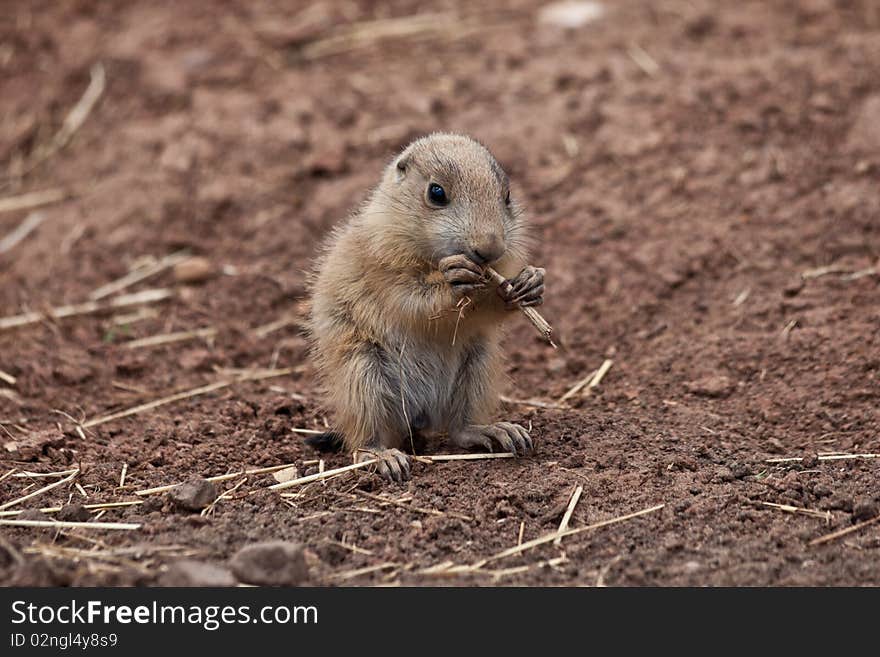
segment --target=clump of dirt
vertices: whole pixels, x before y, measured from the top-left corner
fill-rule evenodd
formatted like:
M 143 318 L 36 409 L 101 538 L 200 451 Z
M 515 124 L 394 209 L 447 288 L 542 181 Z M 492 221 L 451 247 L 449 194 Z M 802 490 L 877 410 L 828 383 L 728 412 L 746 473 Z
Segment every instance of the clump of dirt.
M 879 585 L 880 524 L 857 525 L 877 515 L 878 459 L 845 455 L 880 453 L 880 194 L 880 134 L 876 107 L 880 93 L 880 15 L 872 1 L 715 3 L 705 0 L 608 2 L 600 16 L 569 30 L 541 20 L 538 2 L 445 3 L 455 22 L 480 23 L 486 29 L 459 33 L 423 21 L 405 37 L 352 38 L 350 26 L 380 19 L 411 27 L 416 1 L 316 3 L 307 10 L 244 2 L 111 4 L 82 0 L 70 3 L 19 3 L 0 24 L 0 198 L 59 188 L 65 200 L 0 213 L 0 240 L 36 211 L 45 214 L 38 226 L 0 256 L 0 316 L 88 302 L 99 288 L 132 272 L 153 272 L 103 300 L 158 287 L 174 292 L 167 300 L 0 330 L 0 501 L 11 501 L 58 479 L 11 476 L 82 469 L 76 480 L 4 510 L 43 520 L 91 516 L 90 522 L 136 523 L 137 531 L 3 526 L 0 544 L 0 583 L 29 585 L 235 584 L 230 558 L 247 545 L 277 540 L 300 545 L 311 584 L 504 585 Z M 510 323 L 506 419 L 530 425 L 539 450 L 532 458 L 413 464 L 413 480 L 401 489 L 364 472 L 273 493 L 273 474 L 243 471 L 290 463 L 303 475 L 348 464 L 341 454 L 320 459 L 292 429 L 325 430 L 325 420 L 299 326 L 307 270 L 325 233 L 363 200 L 388 158 L 414 136 L 438 129 L 468 132 L 490 146 L 512 176 L 514 193 L 531 213 L 536 240 L 533 262 L 548 270 L 545 315 L 564 338 L 559 352 L 550 351 L 518 315 Z M 93 64 L 102 63 L 107 87 L 68 144 L 30 169 L 87 89 Z M 218 495 L 194 512 L 177 510 L 165 495 L 134 496 L 136 490 L 239 472 L 215 483 Z M 584 489 L 568 523 L 575 529 L 665 505 L 654 511 L 464 568 L 556 531 L 576 485 Z M 607 359 L 614 363 L 600 384 L 557 408 L 556 399 Z M 91 426 L 92 421 L 174 395 L 173 401 Z M 155 265 L 180 251 L 199 258 L 184 267 Z M 814 539 L 849 527 L 856 530 L 814 546 Z M 142 503 L 96 509 L 90 505 L 124 500 Z M 269 379 L 252 376 L 269 368 L 288 372 Z

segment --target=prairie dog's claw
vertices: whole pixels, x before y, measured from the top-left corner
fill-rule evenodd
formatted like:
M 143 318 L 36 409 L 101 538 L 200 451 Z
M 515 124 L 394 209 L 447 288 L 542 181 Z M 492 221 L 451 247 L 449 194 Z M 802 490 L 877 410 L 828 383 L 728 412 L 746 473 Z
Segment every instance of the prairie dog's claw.
M 439 269 L 446 281 L 458 296 L 462 296 L 477 289 L 485 288 L 486 282 L 484 272 L 477 264 L 465 256 L 460 254 L 443 258 L 439 263 Z
M 498 286 L 498 293 L 509 309 L 519 306 L 528 306 L 541 305 L 543 302 L 545 269 L 526 265 L 516 277 L 505 281 Z
M 409 457 L 398 449 L 390 448 L 379 448 L 377 449 L 361 450 L 357 452 L 356 458 L 356 462 L 361 462 L 372 459 L 377 459 L 376 470 L 384 479 L 398 483 L 403 483 L 411 478 L 411 471 Z
M 520 455 L 525 455 L 534 451 L 534 444 L 528 432 L 522 426 L 508 422 L 498 422 L 490 425 L 470 425 L 451 435 L 451 439 L 457 446 L 465 448 L 472 448 L 476 447 L 491 451 L 494 444 L 500 446 L 502 451 Z

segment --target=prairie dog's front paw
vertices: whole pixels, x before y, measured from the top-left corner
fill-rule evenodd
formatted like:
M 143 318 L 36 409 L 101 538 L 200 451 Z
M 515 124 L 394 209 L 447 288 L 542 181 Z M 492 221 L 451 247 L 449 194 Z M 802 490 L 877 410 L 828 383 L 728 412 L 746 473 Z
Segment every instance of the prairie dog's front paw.
M 484 271 L 475 263 L 464 255 L 453 255 L 442 259 L 439 263 L 439 269 L 445 280 L 450 286 L 455 294 L 460 297 L 464 296 L 476 290 L 484 288 L 486 284 Z
M 498 294 L 509 308 L 541 305 L 543 302 L 545 269 L 526 265 L 517 276 L 504 282 L 498 286 Z

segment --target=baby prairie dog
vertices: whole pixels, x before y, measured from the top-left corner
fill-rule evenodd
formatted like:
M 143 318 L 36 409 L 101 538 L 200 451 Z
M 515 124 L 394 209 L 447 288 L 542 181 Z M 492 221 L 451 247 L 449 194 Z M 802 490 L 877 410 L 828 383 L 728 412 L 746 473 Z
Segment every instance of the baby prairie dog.
M 526 265 L 526 230 L 521 211 L 511 198 L 508 177 L 489 151 L 470 137 L 450 134 L 433 134 L 415 141 L 390 163 L 365 205 L 330 236 L 311 284 L 311 312 L 308 326 L 314 362 L 326 393 L 326 402 L 334 415 L 336 430 L 308 441 L 318 448 L 341 444 L 359 459 L 377 458 L 379 473 L 398 482 L 410 478 L 409 458 L 401 451 L 416 433 L 445 433 L 456 446 L 525 454 L 534 448 L 526 429 L 510 422 L 492 422 L 502 379 L 501 323 L 518 307 L 543 303 L 544 270 Z M 504 275 L 506 282 L 496 287 L 486 276 L 487 265 Z

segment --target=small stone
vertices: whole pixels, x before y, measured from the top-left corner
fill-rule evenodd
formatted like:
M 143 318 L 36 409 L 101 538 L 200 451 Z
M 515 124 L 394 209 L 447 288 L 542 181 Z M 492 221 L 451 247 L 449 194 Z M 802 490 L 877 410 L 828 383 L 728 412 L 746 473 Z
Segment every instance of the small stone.
M 674 506 L 674 509 L 677 514 L 681 514 L 688 510 L 693 504 L 689 501 L 685 500 L 678 503 Z
M 735 463 L 731 469 L 733 476 L 737 479 L 742 479 L 752 474 L 751 468 L 744 464 L 740 463 Z
M 77 361 L 75 362 L 65 362 L 60 364 L 54 368 L 52 373 L 54 378 L 61 383 L 68 386 L 78 385 L 88 381 L 93 378 L 95 371 L 91 363 Z
M 213 351 L 209 349 L 196 348 L 179 355 L 177 361 L 181 369 L 185 370 L 206 371 L 210 371 L 212 365 L 216 364 L 216 357 Z
M 507 499 L 501 499 L 496 504 L 494 508 L 494 514 L 496 518 L 505 518 L 514 516 L 517 512 L 516 510 Z M 550 514 L 555 513 L 555 510 L 551 509 Z M 564 509 L 559 512 L 560 517 L 564 510 Z
M 296 466 L 291 466 L 284 469 L 273 473 L 273 477 L 276 481 L 280 483 L 284 483 L 292 480 L 298 478 L 299 474 Z
M 665 549 L 671 552 L 676 552 L 684 549 L 685 545 L 684 541 L 677 536 L 673 535 L 674 536 L 669 536 L 665 539 L 663 544 Z
M 734 383 L 727 377 L 722 375 L 712 375 L 685 384 L 688 391 L 697 395 L 716 398 L 728 396 L 732 392 L 735 387 Z
M 165 503 L 163 496 L 156 495 L 146 497 L 141 507 L 141 512 L 148 513 L 161 511 Z
M 183 560 L 172 563 L 168 570 L 160 577 L 159 582 L 160 586 L 177 587 L 234 587 L 237 583 L 235 578 L 228 569 L 210 563 L 193 560 Z
M 785 452 L 785 447 L 779 439 L 774 437 L 767 438 L 767 450 L 771 453 L 779 454 Z
M 835 496 L 823 502 L 820 507 L 823 510 L 841 510 L 847 512 L 852 512 L 853 508 L 853 501 L 849 498 L 841 496 Z
M 733 481 L 735 477 L 731 469 L 726 467 L 721 467 L 716 470 L 715 475 L 716 480 L 724 483 Z
M 685 31 L 688 36 L 694 39 L 701 39 L 707 36 L 716 30 L 717 26 L 717 22 L 715 18 L 712 14 L 703 14 L 688 21 L 685 26 Z
M 810 105 L 814 108 L 824 112 L 832 112 L 839 108 L 839 104 L 835 102 L 833 98 L 828 94 L 823 92 L 819 92 L 810 97 Z
M 815 496 L 820 498 L 829 496 L 833 494 L 833 490 L 828 484 L 818 483 L 813 487 L 812 491 Z
M 799 294 L 803 289 L 805 284 L 804 279 L 800 276 L 798 276 L 790 280 L 783 289 L 783 295 L 786 297 L 793 297 Z
M 198 515 L 191 515 L 184 518 L 183 521 L 186 524 L 192 527 L 201 527 L 209 524 L 212 522 L 209 518 Z
M 190 511 L 199 511 L 205 508 L 218 497 L 217 490 L 213 483 L 201 478 L 195 478 L 177 486 L 170 491 L 169 496 L 174 505 L 182 509 Z
M 803 491 L 803 484 L 799 477 L 797 472 L 790 472 L 784 476 L 782 482 L 784 485 L 784 489 L 788 491 L 794 491 L 799 492 Z
M 202 283 L 212 278 L 216 275 L 217 271 L 212 262 L 206 258 L 202 257 L 192 257 L 175 265 L 173 273 L 175 281 L 179 283 L 188 284 Z
M 57 519 L 62 521 L 77 522 L 87 522 L 91 517 L 90 513 L 82 504 L 70 504 L 62 506 L 56 516 Z
M 867 500 L 859 500 L 853 504 L 852 516 L 851 520 L 854 522 L 860 522 L 871 519 L 876 517 L 880 511 L 877 504 Z
M 299 543 L 280 541 L 271 541 L 246 545 L 231 558 L 230 565 L 232 570 L 241 581 L 251 584 L 273 586 L 297 586 L 306 581 L 309 575 L 303 548 Z

